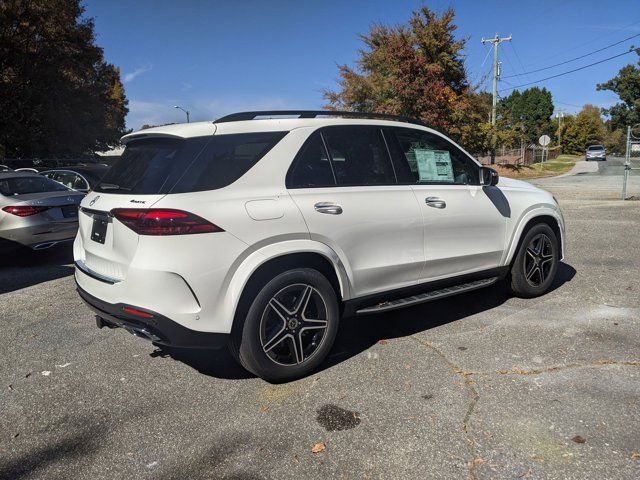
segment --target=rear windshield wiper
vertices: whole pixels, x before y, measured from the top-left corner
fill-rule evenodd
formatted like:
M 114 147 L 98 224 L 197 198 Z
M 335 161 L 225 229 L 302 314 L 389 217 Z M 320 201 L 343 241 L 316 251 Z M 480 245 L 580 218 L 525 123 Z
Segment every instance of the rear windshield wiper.
M 103 189 L 106 190 L 116 190 L 129 191 L 132 189 L 130 188 L 122 187 L 118 185 L 109 183 L 102 183 L 98 186 Z

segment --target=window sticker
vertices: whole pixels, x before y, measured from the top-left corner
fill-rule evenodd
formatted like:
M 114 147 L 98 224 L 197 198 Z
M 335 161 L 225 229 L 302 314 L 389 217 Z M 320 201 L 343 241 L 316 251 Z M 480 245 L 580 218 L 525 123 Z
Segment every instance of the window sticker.
M 439 182 L 454 183 L 452 163 L 449 151 L 439 150 L 415 149 L 414 151 L 418 168 L 419 181 L 424 182 Z

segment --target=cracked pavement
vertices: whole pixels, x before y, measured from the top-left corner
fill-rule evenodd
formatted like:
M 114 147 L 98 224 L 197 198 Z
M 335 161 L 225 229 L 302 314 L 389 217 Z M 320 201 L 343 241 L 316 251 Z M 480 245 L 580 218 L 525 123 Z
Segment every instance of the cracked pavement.
M 89 311 L 75 293 L 69 254 L 61 250 L 8 259 L 0 270 L 0 307 L 2 326 L 0 346 L 0 478 L 159 478 L 163 479 L 240 478 L 380 478 L 601 479 L 640 478 L 640 202 L 619 202 L 602 190 L 585 187 L 588 175 L 537 180 L 558 197 L 567 220 L 567 252 L 552 292 L 534 300 L 510 298 L 501 285 L 383 315 L 344 320 L 331 356 L 318 373 L 296 382 L 274 386 L 252 377 L 235 365 L 225 352 L 165 352 L 120 330 L 98 330 Z M 316 443 L 325 443 L 324 452 L 310 452 Z M 600 165 L 604 173 L 616 166 Z

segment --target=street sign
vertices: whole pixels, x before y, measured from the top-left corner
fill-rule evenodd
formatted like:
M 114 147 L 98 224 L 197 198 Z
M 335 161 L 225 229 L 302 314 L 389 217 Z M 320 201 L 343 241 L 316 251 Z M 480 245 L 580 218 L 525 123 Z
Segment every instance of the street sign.
M 549 136 L 547 135 L 542 135 L 539 139 L 539 144 L 544 147 L 548 146 L 549 145 L 551 140 Z

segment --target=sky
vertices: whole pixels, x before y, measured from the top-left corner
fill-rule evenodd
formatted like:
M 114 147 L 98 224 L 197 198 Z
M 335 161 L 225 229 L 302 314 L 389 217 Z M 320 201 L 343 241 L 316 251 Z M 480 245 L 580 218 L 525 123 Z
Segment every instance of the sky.
M 210 120 L 235 111 L 277 109 L 320 109 L 325 103 L 322 97 L 323 90 L 336 88 L 338 64 L 353 65 L 363 45 L 358 35 L 367 32 L 372 23 L 392 25 L 406 23 L 414 9 L 424 5 L 440 13 L 451 6 L 456 12 L 457 37 L 467 39 L 464 55 L 469 78 L 490 90 L 491 46 L 481 44 L 482 37 L 513 35 L 513 40 L 500 45 L 499 52 L 502 68 L 501 95 L 507 95 L 512 87 L 586 65 L 626 51 L 631 45 L 640 46 L 640 36 L 577 61 L 537 73 L 528 72 L 580 56 L 640 33 L 640 11 L 637 0 L 540 0 L 533 2 L 518 0 L 450 1 L 370 0 L 234 0 L 201 1 L 195 0 L 138 0 L 134 2 L 118 0 L 87 0 L 85 16 L 94 17 L 97 42 L 104 50 L 106 60 L 120 68 L 129 104 L 127 128 L 139 129 L 142 125 L 185 121 L 185 113 L 172 107 L 177 104 L 191 112 L 191 121 Z M 622 66 L 637 61 L 637 54 L 628 54 L 572 74 L 538 83 L 551 91 L 556 107 L 574 114 L 587 102 L 605 108 L 617 102 L 617 97 L 610 91 L 596 91 L 596 85 L 613 77 Z

